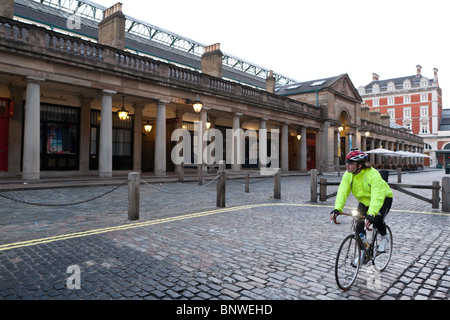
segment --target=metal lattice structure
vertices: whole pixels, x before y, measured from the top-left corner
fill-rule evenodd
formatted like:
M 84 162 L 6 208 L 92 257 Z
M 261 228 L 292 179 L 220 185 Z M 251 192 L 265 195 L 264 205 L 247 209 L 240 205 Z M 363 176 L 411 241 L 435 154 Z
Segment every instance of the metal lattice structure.
M 201 56 L 204 51 L 205 45 L 142 21 L 129 16 L 125 15 L 126 19 L 125 26 L 127 33 L 139 36 L 156 42 L 163 45 L 197 56 Z M 72 15 L 74 14 L 86 19 L 99 23 L 103 18 L 103 11 L 108 8 L 87 0 L 32 0 L 32 1 L 41 3 L 57 9 Z M 225 53 L 223 53 L 223 64 L 226 66 L 244 73 L 265 79 L 269 74 L 269 70 L 260 66 Z M 273 72 L 277 84 L 282 85 L 299 82 L 290 78 L 277 73 Z

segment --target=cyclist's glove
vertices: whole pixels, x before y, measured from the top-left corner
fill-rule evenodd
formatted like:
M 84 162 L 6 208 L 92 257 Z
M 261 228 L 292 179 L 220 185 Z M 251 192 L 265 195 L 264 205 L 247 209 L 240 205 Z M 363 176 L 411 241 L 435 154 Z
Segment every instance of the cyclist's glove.
M 337 216 L 341 213 L 336 209 L 335 209 L 329 214 L 332 215 L 333 218 L 337 218 L 335 217 Z
M 364 218 L 368 221 L 369 221 L 369 223 L 373 224 L 374 220 L 374 216 L 373 216 L 369 214 Z

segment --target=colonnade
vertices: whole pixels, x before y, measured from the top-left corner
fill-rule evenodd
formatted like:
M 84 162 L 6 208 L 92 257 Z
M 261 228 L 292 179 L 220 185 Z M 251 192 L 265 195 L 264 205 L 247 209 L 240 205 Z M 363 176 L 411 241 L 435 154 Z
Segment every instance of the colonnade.
M 46 79 L 27 77 L 23 149 L 23 158 L 22 179 L 27 180 L 35 180 L 40 179 L 40 85 Z M 111 90 L 101 90 L 101 115 L 100 124 L 98 177 L 103 178 L 112 177 L 113 134 L 113 96 L 118 92 Z M 169 101 L 159 99 L 156 104 L 155 145 L 154 174 L 158 176 L 165 176 L 167 167 L 166 144 L 166 107 Z M 141 129 L 143 105 L 135 105 L 135 120 L 133 158 L 133 170 L 141 171 L 141 159 L 142 138 Z M 280 122 L 280 154 L 279 164 L 283 172 L 289 171 L 289 122 Z M 304 173 L 307 169 L 307 147 L 306 138 L 307 128 L 304 126 L 294 125 L 300 131 L 302 138 L 296 145 L 298 157 L 297 168 Z M 232 139 L 231 147 L 233 160 L 231 166 L 233 170 L 241 170 L 241 164 L 236 157 L 240 152 L 244 152 L 244 146 L 240 139 Z M 82 160 L 88 157 L 89 149 L 86 145 L 89 139 L 85 137 L 86 142 L 80 141 L 80 170 L 87 170 L 88 159 Z M 199 137 L 203 137 L 203 133 L 206 129 L 207 112 L 205 108 L 199 114 L 199 120 L 202 125 L 198 128 L 199 132 Z M 242 113 L 229 113 L 232 117 L 232 128 L 234 132 L 241 128 Z M 89 136 L 89 117 L 82 115 L 80 127 L 84 136 Z M 82 114 L 88 114 L 91 99 L 82 97 Z M 259 129 L 267 129 L 268 118 L 259 118 Z M 259 130 L 259 141 L 267 141 L 267 130 Z M 208 143 L 202 139 L 200 155 Z M 265 166 L 260 163 L 260 167 Z

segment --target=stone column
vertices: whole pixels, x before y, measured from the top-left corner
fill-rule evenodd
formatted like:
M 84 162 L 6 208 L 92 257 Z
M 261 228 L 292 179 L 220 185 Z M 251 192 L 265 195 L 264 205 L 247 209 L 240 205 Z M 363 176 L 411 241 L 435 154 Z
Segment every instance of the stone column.
M 45 79 L 27 77 L 26 101 L 25 110 L 24 135 L 23 166 L 22 180 L 36 180 L 40 179 L 40 84 Z
M 302 127 L 300 133 L 301 131 L 300 150 L 300 171 L 303 172 L 307 172 L 307 134 L 306 127 Z
M 99 141 L 100 139 L 99 150 L 99 178 L 107 178 L 112 177 L 112 95 L 117 93 L 116 91 L 108 90 L 103 90 L 102 93 L 101 118 L 100 125 L 100 134 Z
M 231 144 L 232 144 L 231 148 L 232 152 L 232 160 L 231 169 L 234 170 L 240 170 L 241 168 L 242 149 L 243 149 L 241 136 L 240 131 L 240 117 L 243 115 L 240 113 L 235 113 L 233 119 L 233 132 Z
M 262 118 L 261 120 L 260 118 L 259 133 L 259 158 L 258 156 L 259 162 L 259 168 L 263 168 L 267 167 L 268 156 L 267 153 L 267 126 L 266 121 L 267 123 L 267 118 Z
M 90 143 L 90 120 L 91 106 L 92 98 L 88 97 L 80 96 L 81 104 L 81 108 L 80 131 L 80 144 L 79 159 L 80 163 L 79 167 L 79 171 L 84 172 L 89 172 L 89 165 L 90 149 L 89 151 Z
M 288 127 L 289 123 L 285 123 L 282 125 L 281 142 L 281 168 L 282 172 L 287 172 L 289 169 L 289 163 L 288 144 L 288 136 L 289 132 L 288 131 Z
M 176 129 L 180 129 L 181 130 L 183 126 L 183 113 L 178 110 L 177 109 L 176 115 L 179 120 L 176 124 Z M 184 177 L 184 171 L 181 164 L 176 164 L 175 167 L 175 171 L 178 177 Z M 183 157 L 184 157 L 187 151 L 183 149 Z
M 204 158 L 203 157 L 203 153 L 206 148 L 207 142 L 207 141 L 203 139 L 204 135 L 207 130 L 206 126 L 207 120 L 207 114 L 208 108 L 203 107 L 201 111 L 200 110 L 199 119 L 200 123 L 199 128 L 199 139 L 198 150 L 199 162 L 200 164 L 204 164 L 206 162 Z M 205 166 L 206 167 L 202 167 L 202 172 L 206 173 L 207 171 L 207 167 Z
M 361 135 L 361 151 L 368 151 L 367 148 L 367 139 L 365 135 L 363 135 L 365 134 Z
M 166 173 L 166 104 L 169 101 L 159 100 L 157 103 L 155 137 L 155 152 L 154 171 L 156 176 L 164 176 Z
M 375 148 L 375 140 L 373 137 L 370 142 L 370 150 L 376 149 Z M 370 163 L 373 164 L 375 163 L 375 154 L 370 154 Z
M 382 164 L 382 158 L 380 154 L 377 154 L 376 157 L 376 163 L 378 164 Z M 377 148 L 381 148 L 382 147 L 382 143 L 381 139 L 379 139 L 377 144 Z

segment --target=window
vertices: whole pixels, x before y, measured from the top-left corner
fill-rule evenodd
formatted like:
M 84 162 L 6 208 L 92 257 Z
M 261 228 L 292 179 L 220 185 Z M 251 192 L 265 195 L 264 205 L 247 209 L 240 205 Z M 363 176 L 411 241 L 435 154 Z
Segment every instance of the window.
M 422 123 L 420 125 L 420 133 L 423 134 L 428 134 L 429 132 L 429 125 L 427 122 L 426 124 Z
M 389 82 L 387 88 L 388 91 L 394 91 L 395 89 L 395 84 L 393 82 Z
M 429 101 L 428 100 L 428 94 L 421 94 L 420 97 L 420 101 L 423 102 Z
M 422 79 L 420 82 L 420 86 L 423 87 L 427 87 L 428 85 L 428 80 L 426 79 Z
M 421 106 L 420 109 L 420 117 L 428 117 L 428 106 Z
M 404 103 L 410 103 L 411 101 L 411 97 L 409 95 L 405 95 L 403 101 L 404 99 Z
M 113 156 L 131 156 L 132 145 L 132 141 L 131 130 L 127 129 L 119 129 L 113 128 Z
M 403 89 L 409 89 L 411 88 L 411 84 L 409 80 L 405 80 L 403 84 Z
M 379 86 L 378 84 L 374 84 L 372 87 L 372 93 L 379 93 Z
M 373 99 L 373 106 L 375 107 L 379 106 L 379 99 Z
M 390 119 L 391 122 L 395 122 L 395 109 L 391 108 L 393 109 L 387 109 L 387 112 L 390 118 Z
M 395 104 L 394 101 L 395 103 L 395 98 L 393 97 L 388 97 L 388 105 L 394 105 Z
M 133 153 L 133 139 L 134 117 L 132 114 L 125 120 L 119 120 L 117 113 L 113 113 L 112 118 L 113 118 L 112 129 L 112 170 L 128 170 L 132 169 Z M 90 155 L 89 170 L 98 170 L 98 161 L 100 138 L 99 136 L 100 132 L 100 120 L 101 110 L 91 110 L 91 126 L 90 149 Z
M 40 166 L 42 171 L 53 170 L 78 170 L 79 124 L 80 112 L 79 108 L 48 104 L 41 104 L 41 109 L 40 114 L 41 118 L 40 129 L 40 157 L 41 161 Z
M 318 86 L 323 84 L 323 82 L 324 84 L 326 80 L 319 80 L 321 81 L 317 81 L 311 84 L 310 86 Z
M 407 107 L 403 108 L 403 118 L 410 119 L 411 117 L 411 107 Z

